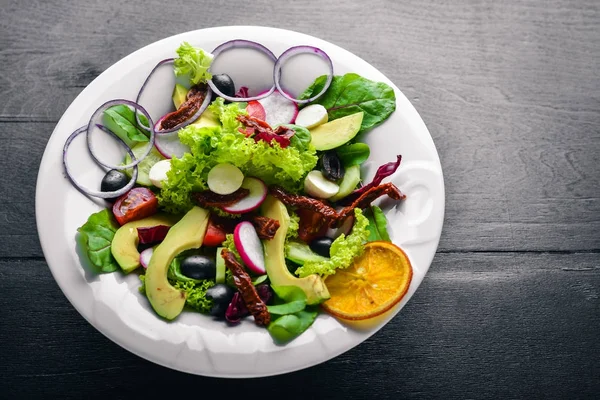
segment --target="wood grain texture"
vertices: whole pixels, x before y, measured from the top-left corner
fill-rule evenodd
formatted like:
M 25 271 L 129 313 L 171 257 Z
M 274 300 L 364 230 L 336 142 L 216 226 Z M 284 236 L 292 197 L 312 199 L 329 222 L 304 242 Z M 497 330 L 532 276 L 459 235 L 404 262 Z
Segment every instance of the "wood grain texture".
M 16 397 L 34 395 L 43 386 L 46 398 L 75 398 L 92 387 L 91 398 L 111 397 L 125 398 L 131 395 L 141 399 L 155 390 L 142 382 L 161 381 L 176 389 L 202 388 L 202 394 L 213 388 L 225 398 L 259 387 L 269 397 L 280 395 L 289 398 L 334 398 L 371 399 L 375 395 L 384 399 L 414 398 L 590 398 L 600 387 L 600 367 L 595 356 L 600 352 L 597 332 L 600 328 L 600 261 L 597 254 L 550 255 L 546 254 L 479 253 L 475 254 L 439 254 L 419 290 L 404 309 L 387 325 L 367 341 L 337 358 L 303 371 L 270 378 L 228 381 L 191 376 L 154 365 L 131 354 L 111 342 L 93 328 L 72 308 L 51 278 L 43 262 L 0 261 L 0 307 L 3 327 L 1 331 L 0 370 L 5 388 Z M 289 388 L 309 380 L 300 393 Z M 13 311 L 14 299 L 19 299 L 19 306 Z
M 260 388 L 268 397 L 342 399 L 459 398 L 596 398 L 600 390 L 600 297 L 600 4 L 597 0 L 516 0 L 504 1 L 478 0 L 402 2 L 391 0 L 323 2 L 319 0 L 280 2 L 266 0 L 217 2 L 177 0 L 83 1 L 3 0 L 0 9 L 0 288 L 0 398 L 145 398 L 156 394 L 145 382 L 162 382 L 182 395 L 204 395 L 214 387 L 225 399 Z M 221 25 L 267 25 L 311 34 L 346 48 L 378 68 L 398 86 L 421 114 L 433 137 L 443 166 L 447 198 L 445 224 L 437 256 L 425 281 L 403 311 L 371 339 L 331 361 L 305 370 L 273 378 L 228 381 L 198 377 L 172 371 L 142 360 L 106 339 L 79 315 L 60 292 L 43 259 L 36 230 L 34 208 L 36 177 L 44 147 L 58 119 L 81 90 L 116 61 L 145 45 L 180 32 Z

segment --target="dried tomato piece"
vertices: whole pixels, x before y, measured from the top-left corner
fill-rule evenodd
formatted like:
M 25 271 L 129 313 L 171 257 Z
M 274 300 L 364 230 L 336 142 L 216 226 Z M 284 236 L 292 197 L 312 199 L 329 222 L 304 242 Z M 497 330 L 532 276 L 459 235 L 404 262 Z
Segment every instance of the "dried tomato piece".
M 191 118 L 201 107 L 207 94 L 207 89 L 208 87 L 205 83 L 200 85 L 194 86 L 188 91 L 185 102 L 181 104 L 179 108 L 175 111 L 167 114 L 162 118 L 160 125 L 160 129 L 171 129 Z

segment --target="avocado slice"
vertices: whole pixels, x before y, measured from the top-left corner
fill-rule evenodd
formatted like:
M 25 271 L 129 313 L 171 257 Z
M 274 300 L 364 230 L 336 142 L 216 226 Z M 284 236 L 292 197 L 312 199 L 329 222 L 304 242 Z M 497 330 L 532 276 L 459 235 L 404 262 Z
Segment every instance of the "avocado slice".
M 261 207 L 262 215 L 279 221 L 280 225 L 275 235 L 272 239 L 263 241 L 265 261 L 267 274 L 273 286 L 296 286 L 303 290 L 307 297 L 307 304 L 311 305 L 320 303 L 325 300 L 329 299 L 330 295 L 328 289 L 320 276 L 316 274 L 310 275 L 303 278 L 299 278 L 290 273 L 286 265 L 285 260 L 284 248 L 286 235 L 290 221 L 289 215 L 284 204 L 270 195 L 268 195 Z
M 186 100 L 188 89 L 182 85 L 177 83 L 174 88 L 172 96 L 173 103 L 175 107 L 175 109 L 178 109 Z
M 348 142 L 355 137 L 360 130 L 364 114 L 363 111 L 345 116 L 320 125 L 310 130 L 311 138 L 311 142 L 314 146 L 316 150 L 321 151 L 333 149 L 338 147 Z
M 152 216 L 139 220 L 126 223 L 117 230 L 111 243 L 111 253 L 119 265 L 125 273 L 129 273 L 140 267 L 140 254 L 137 248 L 139 242 L 137 230 L 138 227 L 150 227 L 160 225 L 171 226 L 176 223 L 178 218 L 169 214 L 158 213 Z
M 221 124 L 218 119 L 210 110 L 206 109 L 202 113 L 199 118 L 192 122 L 193 125 L 197 125 L 201 127 L 214 127 L 221 126 Z
M 360 165 L 353 165 L 345 170 L 344 176 L 339 184 L 339 189 L 337 193 L 327 200 L 333 201 L 337 201 L 345 197 L 354 191 L 354 190 L 360 181 Z
M 169 266 L 175 257 L 180 253 L 186 250 L 200 248 L 206 232 L 209 218 L 209 212 L 202 208 L 195 206 L 183 216 L 181 220 L 171 227 L 166 237 L 155 249 L 147 269 L 145 281 L 146 294 L 155 312 L 162 317 L 171 320 L 175 318 L 181 313 L 186 301 L 186 294 L 170 285 L 167 278 L 167 274 Z

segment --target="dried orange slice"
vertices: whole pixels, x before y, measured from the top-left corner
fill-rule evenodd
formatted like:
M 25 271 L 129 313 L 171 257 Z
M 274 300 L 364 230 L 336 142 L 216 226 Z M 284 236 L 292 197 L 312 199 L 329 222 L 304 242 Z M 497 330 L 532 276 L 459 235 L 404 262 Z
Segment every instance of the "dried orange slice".
M 330 299 L 322 304 L 323 309 L 334 316 L 349 320 L 362 320 L 377 316 L 387 311 L 400 301 L 408 291 L 413 273 L 412 267 L 408 258 L 402 249 L 389 242 L 375 241 L 366 244 L 364 253 L 353 262 L 348 268 L 337 270 L 335 274 L 326 278 L 325 283 L 331 295 Z

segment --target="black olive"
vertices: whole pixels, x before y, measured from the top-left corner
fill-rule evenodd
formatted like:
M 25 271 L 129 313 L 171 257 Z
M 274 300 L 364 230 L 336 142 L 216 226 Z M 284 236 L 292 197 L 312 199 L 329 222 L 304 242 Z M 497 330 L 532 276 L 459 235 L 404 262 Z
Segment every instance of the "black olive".
M 211 258 L 206 256 L 200 255 L 193 255 L 188 257 L 187 257 L 181 262 L 180 269 L 181 273 L 186 276 L 193 279 L 210 279 L 215 277 L 216 273 L 216 266 L 215 261 Z
M 324 153 L 322 157 L 322 161 L 323 173 L 326 178 L 332 181 L 336 181 L 342 179 L 344 176 L 345 171 L 343 166 L 340 160 L 335 151 L 329 151 Z
M 330 249 L 334 239 L 327 237 L 322 237 L 313 240 L 309 245 L 310 249 L 316 253 L 324 257 L 330 257 Z
M 225 74 L 216 74 L 218 75 L 213 75 L 212 80 L 214 84 L 222 93 L 231 97 L 234 97 L 236 92 L 234 83 L 232 79 L 229 75 Z
M 100 190 L 103 192 L 110 192 L 118 190 L 124 187 L 129 183 L 130 179 L 126 174 L 116 169 L 112 169 L 107 172 L 103 178 L 101 182 Z M 115 198 L 107 198 L 108 201 L 115 200 Z
M 206 297 L 214 302 L 210 312 L 211 315 L 219 317 L 223 317 L 236 291 L 231 287 L 225 284 L 217 284 L 210 288 L 206 292 Z

